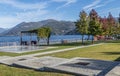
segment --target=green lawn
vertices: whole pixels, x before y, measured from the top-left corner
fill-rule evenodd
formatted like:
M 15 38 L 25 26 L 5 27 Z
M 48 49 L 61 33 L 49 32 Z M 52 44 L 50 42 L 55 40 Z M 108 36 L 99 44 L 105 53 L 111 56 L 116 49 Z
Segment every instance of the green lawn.
M 39 53 L 44 52 L 57 50 L 61 49 L 70 48 L 77 46 L 81 46 L 82 44 L 79 42 L 75 43 L 71 43 L 63 44 L 58 44 L 50 45 L 51 47 L 55 47 L 57 48 L 53 48 L 44 50 L 40 50 L 29 52 L 21 53 L 19 54 L 20 53 L 16 53 L 4 52 L 0 52 L 0 56 L 16 56 L 25 55 Z M 87 45 L 91 44 L 92 43 L 88 41 L 84 44 Z M 39 46 L 42 47 L 44 46 Z
M 10 67 L 5 65 L 1 65 L 0 63 L 0 76 L 72 76 L 68 74 L 57 73 L 47 72 L 43 72 L 31 70 L 20 68 Z
M 52 48 L 44 50 L 39 50 L 30 52 L 20 53 L 16 53 L 4 52 L 0 52 L 0 56 L 16 56 L 25 55 L 38 53 L 50 51 L 62 49 L 74 47 L 73 45 L 65 45 L 67 46 L 61 45 L 62 46 L 58 45 L 54 46 L 56 45 L 50 47 L 55 47 L 57 48 Z M 41 47 L 42 47 L 42 46 L 41 45 Z
M 105 60 L 109 60 L 116 61 L 120 60 L 120 43 L 106 43 L 106 44 L 94 46 L 85 48 L 82 48 L 74 50 L 63 52 L 51 54 L 47 54 L 50 56 L 61 57 L 66 58 L 81 57 L 91 58 Z M 38 57 L 40 57 L 39 55 Z
M 60 57 L 67 58 L 80 57 L 84 57 L 97 59 L 108 60 L 120 60 L 120 43 L 105 43 L 107 44 L 100 45 L 89 47 L 78 49 L 64 52 L 49 54 L 47 55 L 51 56 Z M 71 75 L 58 73 L 47 72 L 43 72 L 26 69 L 20 68 L 11 67 L 4 65 L 0 64 L 0 76 L 69 76 Z M 50 51 L 61 49 L 73 47 L 82 45 L 78 43 L 77 44 L 75 43 L 76 44 L 72 44 L 56 45 L 51 45 L 54 46 L 59 47 L 57 48 L 44 50 L 31 52 L 19 54 L 13 53 L 6 53 L 0 52 L 0 56 L 6 55 L 11 56 L 16 56 L 21 55 L 32 54 L 41 52 Z M 39 55 L 38 57 L 40 57 Z
M 12 67 L 0 64 L 0 76 L 70 76 L 72 75 L 57 73 L 46 72 L 42 72 L 38 71 L 40 72 L 36 71 L 27 69 L 19 68 Z M 78 43 L 72 43 L 68 44 L 64 44 L 60 45 L 62 44 L 52 45 L 50 45 L 58 48 L 56 48 L 44 50 L 35 51 L 31 52 L 23 53 L 20 54 L 12 53 L 0 52 L 0 56 L 5 56 L 3 55 L 10 56 L 15 56 L 24 55 L 38 53 L 43 52 L 56 50 L 61 49 L 69 48 L 77 46 L 80 46 L 82 44 Z

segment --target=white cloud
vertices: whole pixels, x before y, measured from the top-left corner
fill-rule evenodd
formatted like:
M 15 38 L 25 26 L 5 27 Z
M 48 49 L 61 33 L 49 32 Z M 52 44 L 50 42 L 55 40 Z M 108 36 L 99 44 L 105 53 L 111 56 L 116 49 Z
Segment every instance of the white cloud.
M 106 0 L 104 1 L 100 0 L 96 0 L 91 4 L 88 5 L 82 8 L 85 10 L 90 10 L 94 8 L 95 10 L 95 8 L 99 8 L 105 6 L 109 3 L 114 1 L 116 0 Z M 101 4 L 101 2 L 102 2 L 102 3 Z
M 113 16 L 118 17 L 120 12 L 119 9 L 120 11 L 120 7 L 116 7 L 118 8 L 110 8 L 103 12 L 101 11 L 100 15 L 106 15 L 107 16 L 109 12 L 111 12 Z
M 35 21 L 41 19 L 42 16 L 47 14 L 50 13 L 46 10 L 38 10 L 40 9 L 32 11 L 25 12 L 17 13 L 17 18 L 23 21 Z
M 19 12 L 15 12 L 13 9 L 13 13 L 17 15 L 12 16 L 12 15 L 8 13 L 9 14 L 5 16 L 4 14 L 4 16 L 0 15 L 1 16 L 0 19 L 0 27 L 12 27 L 21 22 L 25 21 L 29 22 L 27 21 L 34 21 L 39 20 L 42 18 L 40 17 L 48 13 L 49 12 L 45 9 L 49 6 L 47 6 L 47 2 L 43 2 L 32 4 L 28 3 L 30 4 L 18 2 L 17 0 L 0 0 L 1 5 L 2 4 L 9 5 L 18 9 L 22 9 L 24 11 Z
M 43 2 L 32 4 L 28 4 L 19 2 L 15 0 L 0 0 L 0 3 L 5 4 L 7 4 L 20 9 L 25 9 L 23 10 L 28 9 L 43 9 L 47 7 L 47 2 Z
M 62 8 L 69 5 L 73 3 L 76 3 L 78 1 L 76 0 L 51 0 L 54 2 L 65 2 L 63 5 L 57 8 L 58 9 Z
M 82 8 L 85 10 L 89 10 L 100 3 L 102 1 L 100 0 L 95 0 L 95 1 L 88 5 Z
M 5 17 L 0 17 L 0 27 L 7 28 L 12 27 L 17 24 L 20 23 L 20 20 L 12 16 L 3 16 Z
M 13 16 L 10 14 L 9 14 L 5 16 L 4 17 L 0 15 L 1 16 L 0 19 L 0 27 L 12 27 L 20 23 L 20 22 L 24 22 L 25 20 L 25 22 L 38 21 L 46 19 L 55 19 L 60 20 L 64 19 L 64 17 L 63 13 L 60 13 L 53 11 L 52 12 L 47 9 L 49 4 L 51 4 L 51 2 L 55 2 L 60 3 L 58 2 L 62 3 L 60 2 L 65 3 L 61 6 L 57 8 L 61 8 L 64 7 L 72 3 L 74 3 L 78 0 L 51 0 L 37 3 L 31 4 L 33 3 L 25 3 L 19 2 L 16 0 L 0 0 L 0 4 L 9 5 L 10 7 L 14 7 L 23 11 L 19 12 L 17 12 L 13 11 L 15 15 Z

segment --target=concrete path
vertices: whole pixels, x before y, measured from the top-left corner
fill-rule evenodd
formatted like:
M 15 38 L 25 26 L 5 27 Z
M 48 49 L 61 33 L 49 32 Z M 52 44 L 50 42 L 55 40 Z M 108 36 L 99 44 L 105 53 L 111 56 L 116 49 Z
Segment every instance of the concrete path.
M 35 56 L 49 54 L 56 53 L 60 52 L 69 51 L 81 48 L 89 47 L 93 46 L 102 45 L 104 43 L 98 44 L 97 44 L 85 46 L 81 46 L 69 48 L 64 49 L 56 50 L 45 52 L 32 54 L 19 56 L 13 57 L 2 58 L 4 57 L 1 58 L 0 56 L 0 63 L 7 64 L 11 64 L 15 61 L 19 61 L 19 59 L 21 59 L 32 58 L 33 57 L 34 59 Z
M 88 47 L 100 45 L 104 44 L 105 43 L 101 43 L 99 44 L 90 45 L 84 46 L 80 46 L 69 48 L 57 50 L 45 52 L 33 54 L 27 55 L 21 55 L 24 56 L 33 56 L 31 57 L 35 56 L 42 55 L 55 53 L 67 51 L 75 50 L 76 49 Z M 20 55 L 19 57 L 21 57 Z

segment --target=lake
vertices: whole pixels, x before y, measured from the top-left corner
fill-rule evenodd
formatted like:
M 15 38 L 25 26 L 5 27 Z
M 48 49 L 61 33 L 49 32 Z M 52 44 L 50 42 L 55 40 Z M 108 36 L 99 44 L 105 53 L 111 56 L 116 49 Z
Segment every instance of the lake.
M 81 40 L 82 38 L 82 36 L 80 35 L 53 35 L 50 37 L 50 41 L 54 41 L 65 40 Z M 0 36 L 0 42 L 19 42 L 20 40 L 20 36 Z M 30 37 L 33 41 L 36 40 L 37 40 L 37 36 L 30 36 L 32 37 L 28 36 L 24 36 L 22 37 L 23 41 L 29 41 L 30 39 Z M 88 35 L 84 35 L 84 39 L 85 41 L 88 37 Z M 92 38 L 92 36 L 90 36 L 90 41 Z
M 53 43 L 61 43 L 62 40 L 67 40 L 69 42 L 76 42 L 81 40 L 82 38 L 82 36 L 80 35 L 52 35 L 50 38 L 50 42 Z M 10 45 L 14 44 L 11 42 L 16 42 L 16 44 L 19 44 L 20 42 L 20 36 L 1 36 L 0 38 L 0 42 L 1 44 L 0 45 L 4 45 L 1 43 L 6 43 L 7 42 L 8 43 L 9 41 L 9 45 Z M 22 39 L 24 41 L 30 41 L 30 39 L 33 41 L 37 41 L 37 36 L 23 36 Z M 44 39 L 40 39 L 41 44 L 42 43 L 46 43 L 46 40 Z M 87 40 L 88 36 L 89 35 L 84 35 L 84 40 Z M 90 41 L 92 38 L 92 36 L 90 36 Z

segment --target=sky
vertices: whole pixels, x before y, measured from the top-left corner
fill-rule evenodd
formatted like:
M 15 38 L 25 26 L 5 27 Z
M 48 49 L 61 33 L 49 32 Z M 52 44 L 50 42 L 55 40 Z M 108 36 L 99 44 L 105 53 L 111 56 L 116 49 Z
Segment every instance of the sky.
M 22 22 L 35 22 L 48 19 L 62 20 L 71 21 L 75 21 L 79 19 L 79 14 L 81 10 L 85 10 L 89 15 L 89 13 L 91 9 L 95 9 L 101 17 L 108 16 L 108 13 L 111 12 L 113 16 L 118 17 L 120 12 L 120 0 L 0 0 L 0 27 L 3 28 L 11 28 L 18 24 Z

